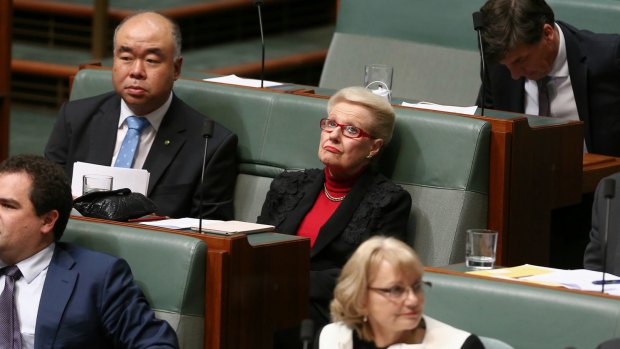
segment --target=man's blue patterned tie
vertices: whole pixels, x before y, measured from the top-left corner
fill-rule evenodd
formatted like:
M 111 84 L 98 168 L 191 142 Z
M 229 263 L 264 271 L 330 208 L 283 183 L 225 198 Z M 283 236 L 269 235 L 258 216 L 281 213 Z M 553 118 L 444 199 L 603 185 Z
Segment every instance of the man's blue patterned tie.
M 120 149 L 114 167 L 132 168 L 134 162 L 140 139 L 141 132 L 148 126 L 150 125 L 149 121 L 143 117 L 130 116 L 126 119 L 128 130 Z

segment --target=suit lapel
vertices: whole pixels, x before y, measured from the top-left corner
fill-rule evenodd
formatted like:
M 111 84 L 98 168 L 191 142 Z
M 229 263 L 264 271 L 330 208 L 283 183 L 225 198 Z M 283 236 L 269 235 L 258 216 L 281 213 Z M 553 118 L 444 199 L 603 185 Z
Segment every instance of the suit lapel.
M 567 60 L 569 69 L 569 74 L 579 118 L 584 122 L 584 136 L 587 146 L 590 147 L 590 134 L 588 106 L 587 79 L 587 70 L 586 57 L 582 51 L 578 41 L 573 34 L 571 30 L 565 24 L 560 23 L 565 40 Z
M 54 255 L 50 263 L 41 296 L 35 329 L 35 341 L 37 349 L 52 348 L 56 337 L 59 326 L 62 320 L 62 316 L 74 290 L 76 284 L 78 273 L 71 269 L 75 263 L 72 257 L 63 249 L 57 243 L 54 253 Z
M 355 183 L 350 191 L 338 207 L 334 213 L 321 228 L 311 252 L 311 258 L 317 254 L 332 241 L 343 233 L 344 229 L 349 225 L 353 215 L 358 208 L 367 191 L 366 189 L 371 185 L 373 174 L 371 170 L 366 170 Z
M 116 137 L 118 129 L 118 123 L 120 116 L 120 97 L 111 98 L 111 99 L 103 105 L 102 105 L 97 114 L 93 119 L 90 129 L 90 137 L 89 153 L 87 157 L 87 162 L 101 165 L 110 166 L 114 151 L 116 141 Z
M 183 119 L 178 113 L 178 105 L 179 101 L 175 94 L 171 104 L 160 126 L 145 162 L 143 168 L 149 171 L 150 175 L 148 193 L 150 194 L 157 183 L 176 155 L 182 147 L 186 140 L 185 132 L 187 127 L 182 121 Z

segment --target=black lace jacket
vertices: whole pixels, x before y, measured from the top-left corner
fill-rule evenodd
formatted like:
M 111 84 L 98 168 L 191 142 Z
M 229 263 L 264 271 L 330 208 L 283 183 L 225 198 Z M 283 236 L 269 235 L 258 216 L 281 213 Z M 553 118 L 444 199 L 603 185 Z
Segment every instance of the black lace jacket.
M 341 268 L 362 241 L 375 234 L 391 235 L 403 239 L 406 235 L 407 224 L 411 207 L 411 198 L 409 193 L 380 174 L 368 169 L 360 176 L 338 208 L 320 230 L 311 252 L 310 298 L 311 302 L 319 302 L 328 319 L 328 304 L 332 297 L 333 289 Z M 304 217 L 314 204 L 318 195 L 322 190 L 325 179 L 323 169 L 313 169 L 297 172 L 285 172 L 273 180 L 257 223 L 276 225 L 276 232 L 294 235 Z

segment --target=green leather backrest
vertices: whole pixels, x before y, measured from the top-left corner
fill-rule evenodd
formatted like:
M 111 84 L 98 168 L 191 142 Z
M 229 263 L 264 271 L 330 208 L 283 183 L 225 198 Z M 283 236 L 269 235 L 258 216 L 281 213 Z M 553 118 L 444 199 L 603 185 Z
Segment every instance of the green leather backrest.
M 319 86 L 336 89 L 352 85 L 361 85 L 363 81 L 364 65 L 374 63 L 382 63 L 394 66 L 394 73 L 392 90 L 394 96 L 409 99 L 431 101 L 436 103 L 467 106 L 475 104 L 480 83 L 479 72 L 479 57 L 477 49 L 477 35 L 473 28 L 472 14 L 484 4 L 485 0 L 437 0 L 427 1 L 405 0 L 340 0 L 336 28 L 323 69 Z M 597 32 L 620 33 L 620 2 L 616 0 L 577 1 L 569 0 L 553 0 L 548 2 L 554 10 L 557 18 L 575 26 Z
M 174 91 L 184 101 L 201 112 L 224 125 L 238 135 L 239 141 L 238 155 L 244 173 L 273 177 L 283 170 L 321 167 L 317 155 L 320 132 L 319 120 L 327 114 L 327 100 L 228 85 L 181 79 L 175 83 Z M 397 122 L 392 142 L 383 157 L 380 171 L 398 182 L 409 184 L 488 193 L 489 125 L 486 121 L 408 108 L 396 108 Z M 86 97 L 109 91 L 110 71 L 83 69 L 75 78 L 71 96 L 72 100 Z
M 486 226 L 486 220 L 489 173 L 490 125 L 486 121 L 407 108 L 396 108 L 397 122 L 393 140 L 384 153 L 378 165 L 380 170 L 411 193 L 413 204 L 408 241 L 418 248 L 424 262 L 433 265 L 463 261 L 464 228 Z M 239 138 L 239 173 L 235 195 L 235 218 L 254 222 L 259 213 L 271 180 L 282 171 L 322 167 L 317 157 L 320 132 L 319 120 L 326 115 L 327 100 L 271 91 L 185 79 L 180 79 L 175 83 L 174 92 L 191 106 L 235 132 Z M 100 93 L 109 85 L 110 72 L 103 70 L 81 70 L 75 79 L 71 98 L 86 97 L 85 92 Z
M 378 1 L 374 0 L 339 0 L 339 8 L 336 32 L 395 39 L 468 50 L 477 51 L 477 37 L 473 27 L 472 13 L 479 10 L 486 0 L 435 0 L 431 1 L 397 0 Z M 602 33 L 620 33 L 620 0 L 546 0 L 553 10 L 556 18 L 580 28 Z
M 426 272 L 423 278 L 433 284 L 431 289 L 426 295 L 425 313 L 449 324 L 476 334 L 499 339 L 516 348 L 559 349 L 572 347 L 578 349 L 592 349 L 605 340 L 620 336 L 620 301 L 612 299 L 532 286 L 438 273 Z
M 61 240 L 74 243 L 98 251 L 104 252 L 126 260 L 130 266 L 136 282 L 141 288 L 157 316 L 168 321 L 176 331 L 182 348 L 199 348 L 204 346 L 204 327 L 206 255 L 207 246 L 202 240 L 192 237 L 144 229 L 70 219 L 66 230 Z

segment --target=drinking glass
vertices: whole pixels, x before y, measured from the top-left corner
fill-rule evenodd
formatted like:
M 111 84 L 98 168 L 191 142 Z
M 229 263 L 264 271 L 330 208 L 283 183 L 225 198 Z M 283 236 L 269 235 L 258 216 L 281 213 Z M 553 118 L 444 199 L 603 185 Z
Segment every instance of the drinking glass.
M 465 255 L 466 259 L 466 266 L 475 269 L 492 269 L 496 259 L 496 252 L 498 236 L 498 232 L 493 230 L 483 229 L 468 229 L 466 239 L 466 251 Z
M 391 99 L 391 94 L 393 73 L 393 69 L 391 66 L 383 64 L 370 64 L 365 66 L 364 83 L 364 87 L 365 87 L 375 94 L 385 97 L 389 102 Z

